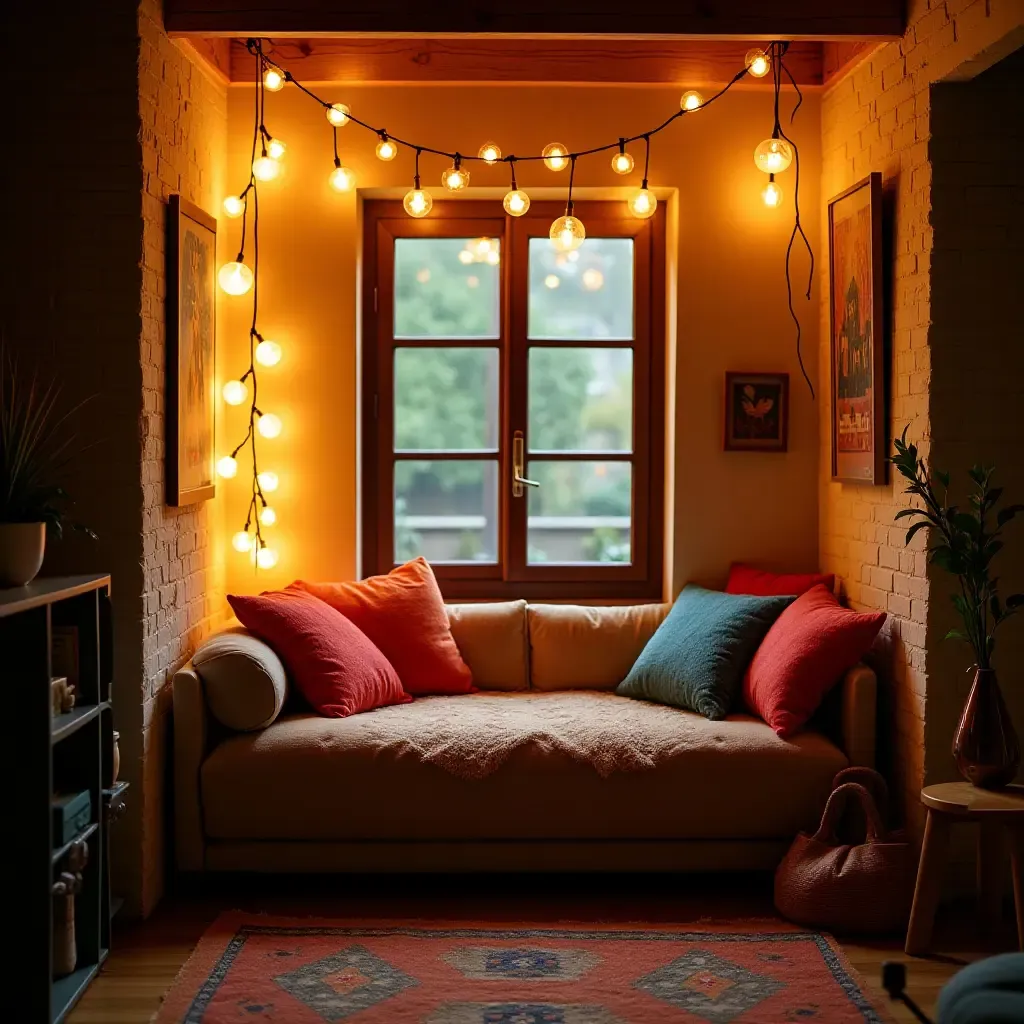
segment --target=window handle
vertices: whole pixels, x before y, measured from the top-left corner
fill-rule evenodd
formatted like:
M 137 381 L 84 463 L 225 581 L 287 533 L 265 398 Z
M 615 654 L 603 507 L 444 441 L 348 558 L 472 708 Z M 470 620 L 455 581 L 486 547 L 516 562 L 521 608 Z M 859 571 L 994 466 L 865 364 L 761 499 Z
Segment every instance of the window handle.
M 526 478 L 523 474 L 525 470 L 525 448 L 523 432 L 516 430 L 513 437 L 513 480 L 512 489 L 513 497 L 522 497 L 526 486 L 535 488 L 540 487 L 540 482 Z

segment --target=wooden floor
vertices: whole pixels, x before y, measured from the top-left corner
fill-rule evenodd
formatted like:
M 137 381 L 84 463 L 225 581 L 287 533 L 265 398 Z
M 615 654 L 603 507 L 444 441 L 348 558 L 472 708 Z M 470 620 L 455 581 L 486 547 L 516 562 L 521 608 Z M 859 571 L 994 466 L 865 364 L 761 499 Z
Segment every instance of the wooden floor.
M 330 916 L 334 917 L 507 922 L 648 922 L 694 924 L 704 921 L 745 921 L 772 916 L 770 879 L 762 876 L 465 876 L 458 878 L 429 876 L 373 877 L 336 876 L 314 879 L 230 878 L 169 894 L 148 922 L 116 928 L 113 951 L 102 972 L 67 1021 L 73 1024 L 142 1024 L 149 1021 L 203 932 L 222 910 L 238 909 L 255 913 Z M 843 941 L 842 948 L 873 994 L 881 995 L 880 964 L 891 958 L 908 963 L 908 992 L 930 1014 L 942 984 L 963 965 L 984 955 L 1014 948 L 1014 930 L 1008 917 L 1004 929 L 979 936 L 969 909 L 947 914 L 937 933 L 937 946 L 945 955 L 921 959 L 904 957 L 899 940 Z M 899 1022 L 915 1020 L 903 1006 L 892 1006 L 892 1017 Z

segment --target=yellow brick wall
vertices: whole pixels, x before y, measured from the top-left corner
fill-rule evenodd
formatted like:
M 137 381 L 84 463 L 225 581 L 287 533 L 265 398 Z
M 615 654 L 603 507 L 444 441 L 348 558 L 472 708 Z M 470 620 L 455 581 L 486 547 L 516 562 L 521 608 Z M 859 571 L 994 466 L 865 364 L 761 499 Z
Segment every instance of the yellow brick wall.
M 933 391 L 933 252 L 936 240 L 932 221 L 931 86 L 948 76 L 971 74 L 975 64 L 1003 55 L 1024 21 L 1024 7 L 1015 0 L 911 0 L 908 30 L 901 41 L 881 46 L 824 91 L 822 106 L 822 198 L 827 200 L 874 170 L 882 172 L 886 229 L 886 282 L 890 391 L 888 426 L 890 437 L 907 426 L 927 457 L 938 426 Z M 935 632 L 947 619 L 936 607 L 945 599 L 926 562 L 922 533 L 907 550 L 903 530 L 892 518 L 907 501 L 898 482 L 878 487 L 830 482 L 829 337 L 828 288 L 822 286 L 820 363 L 821 388 L 819 542 L 822 568 L 838 573 L 851 606 L 886 610 L 890 616 L 876 655 L 883 681 L 880 728 L 883 756 L 911 825 L 920 825 L 918 791 L 923 780 L 949 776 L 949 718 L 960 696 L 930 684 L 938 660 L 951 657 Z M 822 272 L 827 282 L 827 219 L 822 218 Z

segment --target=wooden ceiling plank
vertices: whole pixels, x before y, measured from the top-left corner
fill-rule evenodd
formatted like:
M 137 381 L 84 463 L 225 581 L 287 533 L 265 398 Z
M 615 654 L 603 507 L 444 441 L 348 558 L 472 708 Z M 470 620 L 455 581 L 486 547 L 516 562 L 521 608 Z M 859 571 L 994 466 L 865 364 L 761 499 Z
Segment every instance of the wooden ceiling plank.
M 744 54 L 757 43 L 706 41 L 524 41 L 485 39 L 404 40 L 394 39 L 317 39 L 279 39 L 265 44 L 267 53 L 302 82 L 357 82 L 423 84 L 458 82 L 610 84 L 614 83 L 707 85 L 728 82 L 743 65 Z M 800 85 L 819 85 L 822 81 L 821 43 L 792 43 L 785 62 Z M 231 78 L 235 83 L 251 80 L 254 62 L 241 40 L 234 40 L 231 49 Z
M 905 0 L 775 0 L 770 4 L 760 0 L 681 0 L 639 8 L 613 0 L 561 0 L 557 6 L 538 0 L 477 0 L 439 5 L 401 0 L 302 0 L 164 0 L 164 21 L 169 32 L 214 35 L 296 35 L 369 33 L 440 34 L 481 33 L 600 35 L 654 35 L 824 39 L 845 37 L 895 39 L 902 35 L 906 26 Z

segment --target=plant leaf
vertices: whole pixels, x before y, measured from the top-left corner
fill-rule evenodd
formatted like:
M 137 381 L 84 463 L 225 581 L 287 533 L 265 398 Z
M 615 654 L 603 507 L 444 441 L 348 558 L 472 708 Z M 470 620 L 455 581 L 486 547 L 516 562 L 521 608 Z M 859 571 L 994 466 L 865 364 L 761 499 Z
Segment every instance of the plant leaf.
M 917 532 L 926 527 L 932 525 L 927 521 L 921 521 L 912 525 L 907 532 L 904 544 L 909 545 L 911 541 Z
M 943 639 L 946 640 L 958 640 L 964 642 L 968 642 L 965 634 L 961 630 L 951 629 L 946 634 Z
M 1014 504 L 1006 507 L 1000 510 L 997 515 L 997 528 L 1000 528 L 1015 517 L 1019 513 L 1024 512 L 1024 504 Z
M 1006 598 L 1006 608 L 1009 610 L 1015 610 L 1024 606 L 1024 593 L 1016 593 Z
M 897 512 L 893 521 L 908 517 L 919 515 L 923 516 L 927 514 L 924 510 L 916 508 L 906 508 Z

